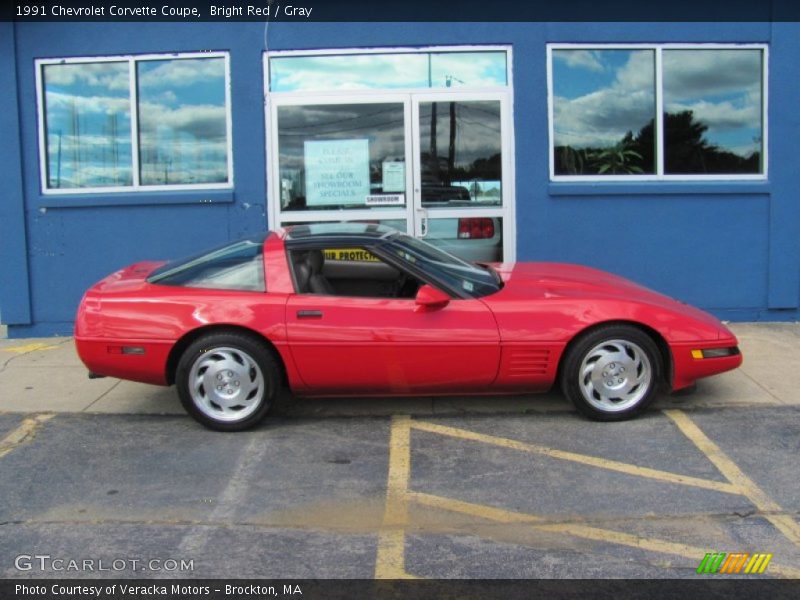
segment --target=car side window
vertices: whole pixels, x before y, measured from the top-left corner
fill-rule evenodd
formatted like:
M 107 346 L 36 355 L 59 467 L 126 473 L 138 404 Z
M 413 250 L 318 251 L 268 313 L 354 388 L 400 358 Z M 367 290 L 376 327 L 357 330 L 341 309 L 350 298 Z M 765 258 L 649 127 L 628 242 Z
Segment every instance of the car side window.
M 360 247 L 321 247 L 308 249 L 290 251 L 291 263 L 295 280 L 295 288 L 298 293 L 350 297 L 391 298 L 413 298 L 421 284 L 416 278 L 385 262 L 379 257 Z
M 263 235 L 255 239 L 242 240 L 196 257 L 172 262 L 158 269 L 148 278 L 148 282 L 157 284 L 212 289 L 264 292 L 266 288 L 265 283 L 263 255 Z

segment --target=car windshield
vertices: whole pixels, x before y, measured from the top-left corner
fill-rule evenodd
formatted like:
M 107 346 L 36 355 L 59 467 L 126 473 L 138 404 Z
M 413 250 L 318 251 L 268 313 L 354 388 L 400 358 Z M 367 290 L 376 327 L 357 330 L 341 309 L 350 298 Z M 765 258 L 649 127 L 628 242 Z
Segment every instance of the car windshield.
M 155 270 L 147 279 L 149 283 L 190 287 L 247 291 L 265 291 L 263 256 L 262 250 L 265 234 L 255 236 L 234 242 L 190 257 L 169 262 Z
M 501 280 L 493 269 L 469 263 L 421 240 L 404 234 L 398 234 L 387 238 L 376 248 L 380 252 L 385 252 L 389 255 L 397 258 L 423 272 L 433 279 L 462 296 L 477 298 L 497 292 L 502 286 Z

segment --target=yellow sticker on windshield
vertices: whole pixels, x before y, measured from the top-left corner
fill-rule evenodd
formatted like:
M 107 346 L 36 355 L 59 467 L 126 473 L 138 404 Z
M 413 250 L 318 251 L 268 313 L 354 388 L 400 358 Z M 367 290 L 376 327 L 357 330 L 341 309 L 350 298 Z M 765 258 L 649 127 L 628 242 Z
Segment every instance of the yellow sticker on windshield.
M 350 261 L 354 262 L 358 261 L 379 262 L 379 259 L 372 254 L 365 250 L 357 248 L 342 248 L 338 249 L 328 249 L 324 250 L 324 255 L 326 260 L 343 261 Z

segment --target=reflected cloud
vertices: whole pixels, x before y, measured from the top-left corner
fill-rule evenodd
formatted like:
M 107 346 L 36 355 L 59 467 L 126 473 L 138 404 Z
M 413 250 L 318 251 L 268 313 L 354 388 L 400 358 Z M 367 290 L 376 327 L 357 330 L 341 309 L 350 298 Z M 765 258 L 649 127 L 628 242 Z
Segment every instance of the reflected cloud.
M 729 50 L 699 50 L 664 50 L 663 55 L 664 85 L 665 94 L 668 98 L 677 99 L 711 95 L 732 94 L 740 95 L 744 92 L 761 91 L 762 50 L 733 49 Z
M 667 144 L 662 150 L 666 156 L 706 156 L 691 165 L 683 163 L 684 172 L 750 172 L 758 168 L 758 155 L 761 151 L 762 107 L 762 51 L 758 49 L 698 49 L 663 49 L 663 80 L 664 108 L 669 117 Z M 641 167 L 647 172 L 651 163 L 653 138 L 652 123 L 655 117 L 655 54 L 653 50 L 627 50 L 609 49 L 557 50 L 553 51 L 553 82 L 554 150 L 557 154 L 557 168 L 573 173 L 589 167 L 585 160 L 598 160 L 600 150 L 621 144 L 637 149 L 629 158 L 644 157 Z M 590 155 L 578 153 L 583 149 L 591 151 Z M 682 133 L 674 127 L 689 128 Z M 687 144 L 694 144 L 694 150 L 689 150 Z
M 584 77 L 583 73 L 586 69 L 607 74 L 606 81 L 599 81 L 594 89 L 586 90 L 582 89 L 571 97 L 557 96 L 553 97 L 555 146 L 570 146 L 578 148 L 611 146 L 616 143 L 629 131 L 636 132 L 653 118 L 655 111 L 655 95 L 654 53 L 650 50 L 579 51 L 567 50 L 554 50 L 553 57 L 563 64 L 558 69 L 554 63 L 554 79 L 560 78 L 565 89 L 576 88 L 569 80 Z
M 148 103 L 144 105 L 140 103 L 140 114 L 139 118 L 140 130 L 143 134 L 159 130 L 173 130 L 176 134 L 181 133 L 188 134 L 198 139 L 207 140 L 225 139 L 227 134 L 226 110 L 224 106 L 197 105 L 191 106 L 182 106 L 176 109 L 172 109 L 165 105 Z
M 223 58 L 173 59 L 135 61 L 138 96 L 138 132 L 141 184 L 222 183 L 228 181 L 227 121 L 225 78 L 225 62 Z M 48 185 L 55 188 L 132 185 L 132 155 L 130 85 L 130 63 L 118 62 L 57 64 L 44 66 L 48 169 Z
M 562 61 L 568 66 L 572 68 L 581 68 L 595 72 L 601 72 L 605 70 L 605 67 L 595 51 L 589 50 L 559 50 L 553 53 L 554 60 Z
M 48 121 L 52 123 L 53 119 L 65 118 L 67 111 L 75 111 L 83 116 L 89 116 L 95 114 L 107 115 L 116 114 L 129 118 L 130 112 L 130 99 L 126 97 L 98 96 L 83 96 L 53 91 L 47 91 L 45 96 L 48 113 Z
M 74 63 L 47 65 L 44 69 L 46 85 L 54 86 L 74 87 L 72 86 L 99 88 L 107 90 L 129 91 L 129 66 L 127 62 L 104 62 L 102 63 Z
M 280 57 L 270 59 L 270 90 L 278 91 L 391 89 L 470 86 L 477 87 L 506 86 L 506 54 L 500 51 L 483 52 L 415 53 Z
M 160 89 L 167 88 L 171 91 L 201 83 L 205 85 L 217 85 L 224 84 L 225 70 L 225 61 L 221 58 L 199 58 L 197 59 L 180 59 L 149 61 L 143 61 L 138 64 L 139 71 L 138 82 L 140 89 L 149 92 Z

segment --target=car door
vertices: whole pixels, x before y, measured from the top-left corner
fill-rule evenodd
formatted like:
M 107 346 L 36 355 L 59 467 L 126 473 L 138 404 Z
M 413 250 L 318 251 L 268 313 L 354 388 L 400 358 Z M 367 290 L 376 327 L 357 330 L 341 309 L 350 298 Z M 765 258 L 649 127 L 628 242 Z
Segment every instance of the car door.
M 395 394 L 451 392 L 476 392 L 487 389 L 496 377 L 500 357 L 499 334 L 494 318 L 487 306 L 478 299 L 452 299 L 445 307 L 420 310 L 413 299 L 349 297 L 307 294 L 294 294 L 288 300 L 286 318 L 288 341 L 295 363 L 309 392 L 324 394 Z

